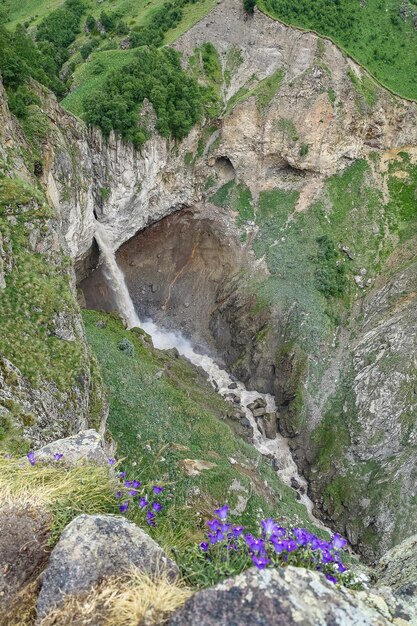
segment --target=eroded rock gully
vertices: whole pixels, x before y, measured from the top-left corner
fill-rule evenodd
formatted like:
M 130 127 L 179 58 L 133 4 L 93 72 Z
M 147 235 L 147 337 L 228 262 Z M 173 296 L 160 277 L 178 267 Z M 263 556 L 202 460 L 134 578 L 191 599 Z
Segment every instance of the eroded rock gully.
M 268 309 L 259 315 L 253 310 L 256 299 L 249 286 L 250 280 L 262 279 L 264 272 L 261 266 L 256 267 L 256 261 L 251 250 L 241 246 L 238 232 L 231 213 L 208 203 L 178 211 L 141 231 L 121 246 L 116 253 L 117 261 L 125 276 L 131 297 L 140 318 L 151 319 L 163 329 L 179 331 L 195 345 L 218 356 L 221 362 L 241 376 L 242 380 L 263 392 L 273 392 L 275 367 L 272 345 L 260 352 L 256 341 L 257 335 L 268 324 L 270 315 Z M 100 267 L 80 282 L 87 307 L 107 310 L 118 310 Z M 248 368 L 238 362 L 244 359 Z

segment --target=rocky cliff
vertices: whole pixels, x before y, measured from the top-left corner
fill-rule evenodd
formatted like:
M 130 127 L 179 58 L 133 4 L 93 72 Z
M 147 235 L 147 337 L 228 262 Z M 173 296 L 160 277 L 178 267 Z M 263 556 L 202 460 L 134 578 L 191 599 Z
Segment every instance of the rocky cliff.
M 56 217 L 45 226 L 56 239 L 55 257 L 44 256 L 50 264 L 61 255 L 61 245 L 75 264 L 79 281 L 87 276 L 99 259 L 94 240 L 95 219 L 105 224 L 116 249 L 146 227 L 183 208 L 193 211 L 197 202 L 206 219 L 212 205 L 219 207 L 210 216 L 221 232 L 209 254 L 181 255 L 154 281 L 134 270 L 144 266 L 138 248 L 125 256 L 125 269 L 131 268 L 130 288 L 149 299 L 144 314 L 159 311 L 161 324 L 175 325 L 214 348 L 238 377 L 261 390 L 274 392 L 279 406 L 279 428 L 290 437 L 297 460 L 309 478 L 318 510 L 370 558 L 415 531 L 416 468 L 415 464 L 416 428 L 415 354 L 416 265 L 414 260 L 417 134 L 416 105 L 392 96 L 327 40 L 283 26 L 257 11 L 248 17 L 237 1 L 225 0 L 174 44 L 202 81 L 206 80 L 200 49 L 207 41 L 213 43 L 220 74 L 215 85 L 220 103 L 217 120 L 207 120 L 179 144 L 154 134 L 139 153 L 113 136 L 108 141 L 63 110 L 49 94 L 42 94 L 42 112 L 49 126 L 41 147 L 43 164 L 37 184 L 44 191 Z M 180 307 L 190 285 L 209 284 L 217 251 L 231 242 L 241 250 L 230 255 L 218 283 L 206 290 L 204 302 Z M 76 308 L 70 316 L 59 316 L 64 341 L 79 341 L 84 359 L 88 359 Z M 84 376 L 77 403 L 83 409 L 69 421 L 75 429 L 87 420 L 90 379 Z M 20 130 L 3 108 L 3 144 L 25 145 Z M 34 180 L 15 149 L 13 167 L 25 180 Z M 195 232 L 217 231 L 197 221 Z M 167 300 L 174 284 L 178 299 Z M 7 397 L 12 397 L 11 383 L 6 383 Z M 2 254 L 7 265 L 11 254 Z

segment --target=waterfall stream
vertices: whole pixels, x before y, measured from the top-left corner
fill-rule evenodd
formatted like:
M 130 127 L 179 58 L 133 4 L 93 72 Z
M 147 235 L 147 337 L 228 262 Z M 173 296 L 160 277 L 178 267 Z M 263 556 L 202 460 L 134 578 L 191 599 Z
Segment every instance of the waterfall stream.
M 293 459 L 287 440 L 278 433 L 273 439 L 266 437 L 258 422 L 255 418 L 250 406 L 257 401 L 262 403 L 267 413 L 276 413 L 275 401 L 272 395 L 247 390 L 242 382 L 235 382 L 227 372 L 219 367 L 210 356 L 195 352 L 190 342 L 178 332 L 161 330 L 153 321 L 141 321 L 136 312 L 126 284 L 124 275 L 117 263 L 112 243 L 104 226 L 97 221 L 96 225 L 95 238 L 100 249 L 103 273 L 113 294 L 116 305 L 128 328 L 139 327 L 151 336 L 154 347 L 163 350 L 175 348 L 179 354 L 187 358 L 190 362 L 204 370 L 207 374 L 209 380 L 218 393 L 227 400 L 233 399 L 245 415 L 253 430 L 253 444 L 260 453 L 274 460 L 274 465 L 281 480 L 292 488 L 291 481 L 295 479 L 300 487 L 299 492 L 300 502 L 304 504 L 312 521 L 325 530 L 332 532 L 320 522 L 313 514 L 313 503 L 307 494 L 307 481 L 298 473 L 298 469 Z

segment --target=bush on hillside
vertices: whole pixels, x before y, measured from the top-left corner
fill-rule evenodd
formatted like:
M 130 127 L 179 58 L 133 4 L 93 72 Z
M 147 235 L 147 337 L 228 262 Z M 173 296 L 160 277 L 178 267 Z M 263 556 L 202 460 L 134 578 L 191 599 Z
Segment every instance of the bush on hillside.
M 100 91 L 90 94 L 84 101 L 84 116 L 88 124 L 100 127 L 106 138 L 113 129 L 117 135 L 139 147 L 145 142 L 148 136 L 147 128 L 138 124 L 138 116 L 143 102 L 146 97 L 152 104 L 157 116 L 156 130 L 164 137 L 171 136 L 178 139 L 183 139 L 200 118 L 202 107 L 201 91 L 195 79 L 186 74 L 181 67 L 179 53 L 169 48 L 158 50 L 145 48 L 138 51 L 136 60 L 124 67 L 124 73 L 114 72 L 109 75 Z

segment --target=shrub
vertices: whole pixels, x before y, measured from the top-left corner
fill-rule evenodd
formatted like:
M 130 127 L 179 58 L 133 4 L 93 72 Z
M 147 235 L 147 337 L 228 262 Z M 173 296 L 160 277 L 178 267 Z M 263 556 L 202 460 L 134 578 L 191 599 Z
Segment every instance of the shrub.
M 243 3 L 244 9 L 248 14 L 252 14 L 256 5 L 256 0 L 243 0 Z
M 132 343 L 127 339 L 123 338 L 119 343 L 118 346 L 120 350 L 129 356 L 133 356 L 134 352 L 134 347 Z
M 332 241 L 328 235 L 324 235 L 316 239 L 319 249 L 316 262 L 317 266 L 315 272 L 315 280 L 317 288 L 327 297 L 341 297 L 345 292 L 347 282 L 345 265 L 341 261 Z
M 107 78 L 102 89 L 89 95 L 83 102 L 85 120 L 88 124 L 100 127 L 107 138 L 112 129 L 121 137 L 139 147 L 145 142 L 148 136 L 147 127 L 138 125 L 138 114 L 144 99 L 147 98 L 152 104 L 157 116 L 156 130 L 164 137 L 170 136 L 180 139 L 185 137 L 200 117 L 202 108 L 202 95 L 196 80 L 185 73 L 181 66 L 179 53 L 172 49 L 166 48 L 159 50 L 145 48 L 137 52 L 137 59 L 124 67 L 124 73 L 113 72 Z

